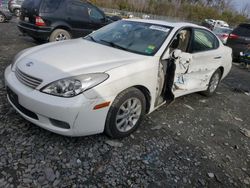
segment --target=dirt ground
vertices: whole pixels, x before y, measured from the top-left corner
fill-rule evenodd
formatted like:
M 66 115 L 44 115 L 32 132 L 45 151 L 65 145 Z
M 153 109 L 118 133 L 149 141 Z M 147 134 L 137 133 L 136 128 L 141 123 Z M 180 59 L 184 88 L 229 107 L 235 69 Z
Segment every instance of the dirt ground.
M 13 58 L 20 50 L 37 45 L 31 38 L 22 36 L 19 32 L 14 21 L 0 25 L 0 187 L 126 187 L 227 187 L 250 187 L 250 72 L 234 64 L 230 74 L 221 84 L 216 94 L 209 99 L 199 94 L 193 94 L 179 98 L 169 107 L 164 106 L 146 117 L 138 131 L 129 137 L 121 140 L 111 140 L 104 135 L 99 135 L 77 138 L 68 138 L 51 133 L 36 126 L 23 119 L 7 102 L 4 84 L 4 70 L 11 62 Z

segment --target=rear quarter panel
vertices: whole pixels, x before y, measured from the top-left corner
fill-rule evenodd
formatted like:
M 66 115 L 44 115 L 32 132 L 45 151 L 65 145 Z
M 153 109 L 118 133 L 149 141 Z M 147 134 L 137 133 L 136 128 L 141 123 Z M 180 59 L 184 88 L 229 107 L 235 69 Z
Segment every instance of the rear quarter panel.
M 232 67 L 232 50 L 231 48 L 226 46 L 222 46 L 221 50 L 223 55 L 222 56 L 222 62 L 221 62 L 224 69 L 224 74 L 223 72 L 222 79 L 223 79 L 227 76 L 230 71 Z

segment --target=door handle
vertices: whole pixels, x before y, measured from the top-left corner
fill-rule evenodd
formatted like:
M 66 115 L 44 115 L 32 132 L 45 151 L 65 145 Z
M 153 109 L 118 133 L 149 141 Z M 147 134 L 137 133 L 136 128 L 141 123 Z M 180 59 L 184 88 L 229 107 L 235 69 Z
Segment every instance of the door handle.
M 216 56 L 218 57 L 214 57 L 214 59 L 221 59 L 223 57 L 220 56 Z

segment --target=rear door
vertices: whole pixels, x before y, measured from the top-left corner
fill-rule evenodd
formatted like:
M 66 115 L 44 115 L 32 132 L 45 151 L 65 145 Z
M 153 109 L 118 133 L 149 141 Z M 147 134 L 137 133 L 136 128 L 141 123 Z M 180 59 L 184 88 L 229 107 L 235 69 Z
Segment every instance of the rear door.
M 250 43 L 250 24 L 240 24 L 237 28 L 233 30 L 233 31 L 229 36 L 227 43 L 227 45 L 231 47 L 233 50 L 233 54 L 235 58 L 238 58 L 240 54 L 240 52 L 244 52 L 247 48 Z
M 177 96 L 187 92 L 189 93 L 192 92 L 202 90 L 206 88 L 211 76 L 219 66 L 222 59 L 222 53 L 219 48 L 220 43 L 216 36 L 207 30 L 198 28 L 193 28 L 192 36 L 188 51 L 188 53 L 182 53 L 180 57 L 179 61 L 176 62 L 176 69 L 175 84 L 176 90 L 175 95 Z

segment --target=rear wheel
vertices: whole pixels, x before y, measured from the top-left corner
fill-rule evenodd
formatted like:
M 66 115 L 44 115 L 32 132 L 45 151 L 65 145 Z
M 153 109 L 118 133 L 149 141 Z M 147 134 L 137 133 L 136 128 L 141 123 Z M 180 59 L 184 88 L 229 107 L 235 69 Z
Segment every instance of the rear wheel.
M 21 13 L 20 9 L 16 9 L 15 8 L 14 13 L 16 17 L 20 17 Z
M 208 97 L 213 95 L 217 89 L 218 86 L 220 82 L 222 74 L 220 70 L 219 69 L 215 71 L 210 80 L 208 87 L 206 91 L 202 92 L 203 95 L 208 96 Z
M 57 41 L 61 41 L 71 39 L 71 36 L 69 32 L 63 29 L 57 29 L 53 31 L 50 36 L 49 41 L 52 42 Z
M 125 137 L 129 135 L 137 129 L 146 111 L 146 100 L 143 93 L 139 90 L 135 88 L 129 88 L 118 95 L 110 108 L 106 121 L 105 129 L 105 133 L 109 136 L 113 138 L 121 138 Z
M 0 13 L 0 23 L 2 23 L 6 21 L 6 19 L 4 15 Z

